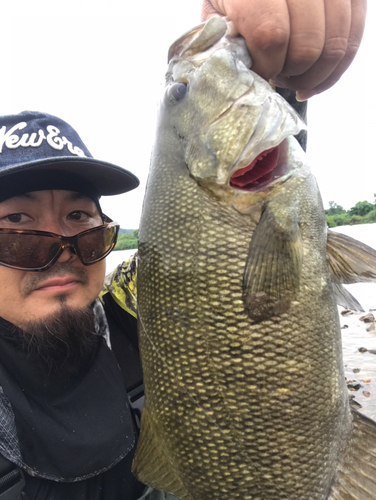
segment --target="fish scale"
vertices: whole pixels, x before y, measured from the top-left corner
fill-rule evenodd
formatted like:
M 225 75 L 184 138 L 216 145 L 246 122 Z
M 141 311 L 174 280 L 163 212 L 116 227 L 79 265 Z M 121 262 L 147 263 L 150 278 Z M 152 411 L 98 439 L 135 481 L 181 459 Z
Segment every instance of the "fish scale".
M 233 55 L 229 37 L 223 46 L 221 26 L 217 43 L 221 44 L 215 57 L 216 39 L 211 35 L 212 50 L 205 45 L 204 55 L 187 50 L 186 58 L 180 42 L 178 55 L 170 61 L 165 95 L 162 102 L 139 234 L 138 303 L 140 347 L 145 386 L 145 405 L 142 416 L 141 433 L 133 469 L 141 481 L 175 495 L 183 500 L 304 500 L 327 500 L 351 433 L 351 419 L 343 368 L 339 322 L 327 258 L 327 231 L 320 195 L 303 153 L 290 134 L 299 132 L 301 125 L 287 104 L 263 81 L 234 59 L 241 56 L 239 39 Z M 248 165 L 260 154 L 261 142 L 264 150 L 279 146 L 279 175 L 261 190 L 247 192 L 234 190 L 229 183 L 234 164 L 244 157 L 238 168 Z M 243 121 L 249 112 L 253 129 L 238 135 L 233 129 L 240 108 Z M 175 82 L 187 82 L 187 96 L 179 88 L 179 102 L 169 94 Z M 208 82 L 216 87 L 212 94 L 214 101 L 208 105 Z M 220 118 L 216 113 L 215 99 L 219 99 Z M 243 92 L 246 81 L 254 92 Z M 231 105 L 230 95 L 236 96 L 236 106 Z M 228 68 L 225 81 L 221 80 L 224 68 Z M 231 107 L 224 113 L 224 103 L 228 101 Z M 225 144 L 221 154 L 219 139 Z M 239 79 L 242 91 L 235 88 Z M 216 125 L 211 134 L 210 122 Z M 206 31 L 208 23 L 197 36 Z
M 252 233 L 245 230 L 244 217 L 231 208 L 219 205 L 188 176 L 179 179 L 179 189 L 174 197 L 175 172 L 162 164 L 152 181 L 156 196 L 150 195 L 153 202 L 143 208 L 148 225 L 141 228 L 139 253 L 140 265 L 139 275 L 141 331 L 141 344 L 146 388 L 152 383 L 153 391 L 146 393 L 148 410 L 150 405 L 164 423 L 164 427 L 155 429 L 161 440 L 169 440 L 188 482 L 190 477 L 195 478 L 194 499 L 222 499 L 225 492 L 230 491 L 233 498 L 280 498 L 301 499 L 305 484 L 313 499 L 320 499 L 328 485 L 320 485 L 321 475 L 317 463 L 325 464 L 330 458 L 330 451 L 326 445 L 336 428 L 324 415 L 328 399 L 334 397 L 336 388 L 328 387 L 319 392 L 312 392 L 312 379 L 333 379 L 333 356 L 337 357 L 338 340 L 331 349 L 316 322 L 317 315 L 327 309 L 325 297 L 319 301 L 315 292 L 301 294 L 288 314 L 256 325 L 245 313 L 242 297 L 242 273 Z M 316 269 L 303 268 L 303 282 L 311 281 Z M 337 329 L 335 314 L 329 320 L 330 330 Z M 307 332 L 297 345 L 295 332 Z M 148 366 L 160 367 L 149 373 Z M 169 193 L 168 205 L 165 196 L 166 189 Z M 307 308 L 310 312 L 309 317 L 303 313 Z M 294 357 L 289 355 L 294 344 Z M 269 438 L 274 435 L 279 445 Z M 323 352 L 322 343 L 328 346 Z

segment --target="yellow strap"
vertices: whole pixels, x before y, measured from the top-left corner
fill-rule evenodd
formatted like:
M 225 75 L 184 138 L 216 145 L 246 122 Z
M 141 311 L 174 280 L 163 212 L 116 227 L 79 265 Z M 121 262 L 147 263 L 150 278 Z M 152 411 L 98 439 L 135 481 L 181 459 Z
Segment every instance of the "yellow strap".
M 106 276 L 104 286 L 99 296 L 103 303 L 103 296 L 109 292 L 117 304 L 128 313 L 137 318 L 137 253 L 128 260 L 125 261 L 114 269 L 110 274 Z

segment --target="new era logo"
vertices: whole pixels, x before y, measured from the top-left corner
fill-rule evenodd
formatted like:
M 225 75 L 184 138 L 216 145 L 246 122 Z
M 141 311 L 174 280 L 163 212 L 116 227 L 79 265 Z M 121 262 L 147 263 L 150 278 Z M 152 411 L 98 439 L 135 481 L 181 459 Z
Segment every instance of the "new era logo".
M 16 149 L 20 147 L 28 148 L 29 147 L 37 148 L 41 146 L 44 140 L 51 147 L 56 150 L 62 150 L 65 146 L 71 154 L 81 157 L 87 157 L 79 147 L 75 146 L 65 137 L 60 135 L 60 130 L 55 126 L 49 124 L 46 128 L 46 134 L 44 130 L 40 129 L 36 132 L 29 133 L 25 133 L 20 136 L 14 133 L 19 130 L 23 130 L 27 126 L 27 122 L 20 122 L 7 131 L 5 126 L 0 128 L 0 153 L 3 153 L 3 147 L 10 149 Z

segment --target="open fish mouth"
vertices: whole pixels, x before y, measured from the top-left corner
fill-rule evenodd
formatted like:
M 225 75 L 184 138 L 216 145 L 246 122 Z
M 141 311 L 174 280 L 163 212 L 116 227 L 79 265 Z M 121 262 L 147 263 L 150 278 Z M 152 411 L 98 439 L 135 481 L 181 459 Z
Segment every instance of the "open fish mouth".
M 237 170 L 230 178 L 230 185 L 237 189 L 248 191 L 253 191 L 271 182 L 285 173 L 281 171 L 279 159 L 280 154 L 280 145 L 278 145 L 262 152 L 248 165 Z

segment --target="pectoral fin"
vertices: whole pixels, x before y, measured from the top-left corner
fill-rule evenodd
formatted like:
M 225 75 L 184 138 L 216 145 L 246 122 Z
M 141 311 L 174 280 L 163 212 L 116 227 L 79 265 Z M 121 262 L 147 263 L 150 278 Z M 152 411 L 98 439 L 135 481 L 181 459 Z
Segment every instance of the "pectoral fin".
M 200 24 L 182 36 L 171 45 L 168 55 L 168 63 L 174 57 L 179 57 L 192 55 L 196 53 L 205 51 L 212 46 L 223 37 L 227 30 L 227 24 L 224 18 L 218 16 L 214 16 L 205 23 Z
M 352 434 L 345 457 L 339 468 L 336 480 L 329 495 L 328 500 L 376 500 L 376 423 L 368 418 L 363 416 L 355 410 L 353 410 L 353 429 Z
M 346 235 L 332 231 L 328 231 L 327 252 L 330 272 L 334 278 L 332 281 L 347 284 L 362 282 L 369 282 L 376 281 L 376 250 Z
M 303 252 L 303 247 L 299 225 L 289 216 L 277 217 L 267 205 L 263 212 L 251 240 L 243 277 L 243 297 L 245 308 L 250 318 L 256 321 L 262 321 L 274 315 L 278 315 L 288 310 L 299 289 Z

